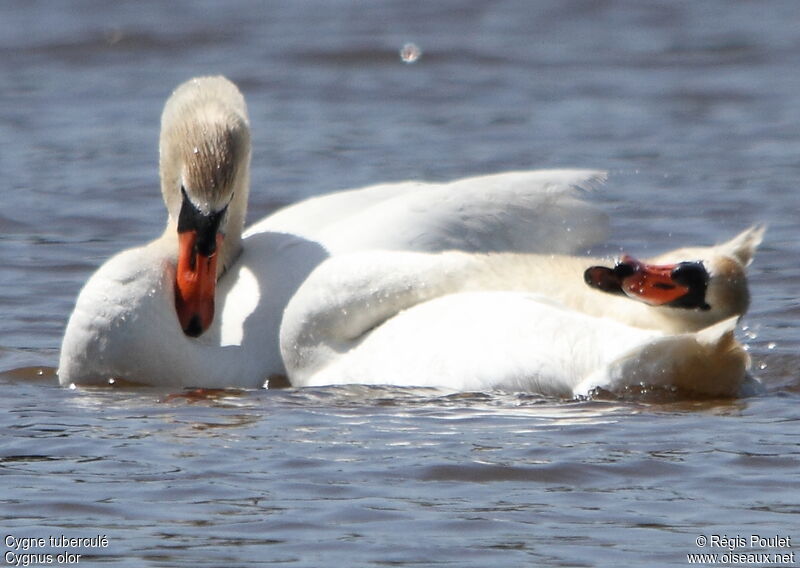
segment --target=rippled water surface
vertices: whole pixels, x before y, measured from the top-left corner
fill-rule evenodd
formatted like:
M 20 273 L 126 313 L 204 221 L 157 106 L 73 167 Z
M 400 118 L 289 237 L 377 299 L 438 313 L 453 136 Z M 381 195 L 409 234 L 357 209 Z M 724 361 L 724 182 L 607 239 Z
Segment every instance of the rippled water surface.
M 110 563 L 122 566 L 489 566 L 687 565 L 687 553 L 728 551 L 696 546 L 698 535 L 794 537 L 800 549 L 800 324 L 797 298 L 800 153 L 800 10 L 795 2 L 506 1 L 502 2 L 32 2 L 20 0 L 0 4 L 0 169 L 3 175 L 0 214 L 0 514 L 5 538 L 106 537 L 109 545 L 70 549 L 79 565 Z M 758 221 L 769 223 L 768 235 L 751 269 L 753 303 L 740 334 L 753 356 L 753 373 L 767 385 L 763 396 L 731 401 L 674 401 L 644 397 L 576 402 L 505 393 L 443 394 L 437 391 L 362 387 L 219 392 L 206 396 L 126 387 L 70 390 L 57 387 L 54 373 L 62 330 L 81 284 L 109 254 L 157 236 L 166 217 L 158 193 L 157 144 L 160 109 L 174 86 L 193 75 L 223 73 L 239 84 L 248 100 L 255 143 L 250 219 L 311 194 L 402 178 L 441 180 L 502 170 L 547 167 L 590 167 L 610 170 L 609 184 L 595 197 L 612 216 L 613 235 L 605 250 L 644 254 L 682 245 L 719 241 Z M 61 555 L 65 547 L 47 545 L 18 550 L 6 539 L 3 561 L 12 564 L 29 554 Z M 411 42 L 422 51 L 416 63 L 405 64 L 399 50 Z

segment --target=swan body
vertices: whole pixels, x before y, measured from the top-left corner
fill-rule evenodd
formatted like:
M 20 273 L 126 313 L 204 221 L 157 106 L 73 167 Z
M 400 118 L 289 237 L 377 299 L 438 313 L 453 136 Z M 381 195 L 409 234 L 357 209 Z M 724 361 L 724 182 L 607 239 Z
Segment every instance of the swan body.
M 161 191 L 169 215 L 163 235 L 151 243 L 123 251 L 102 265 L 81 290 L 62 342 L 58 373 L 61 384 L 105 384 L 111 377 L 154 386 L 259 387 L 272 376 L 288 374 L 294 385 L 373 381 L 417 385 L 422 373 L 391 374 L 390 339 L 406 331 L 408 340 L 437 313 L 440 333 L 454 333 L 440 357 L 456 375 L 463 346 L 501 330 L 514 301 L 523 301 L 531 321 L 553 321 L 591 321 L 594 326 L 609 313 L 624 314 L 615 325 L 635 328 L 626 334 L 644 345 L 658 334 L 692 332 L 747 309 L 745 269 L 760 238 L 757 228 L 724 246 L 690 251 L 699 259 L 732 258 L 728 271 L 712 276 L 707 294 L 712 297 L 715 283 L 731 297 L 702 314 L 649 306 L 593 290 L 583 285 L 581 273 L 592 260 L 569 256 L 603 239 L 608 217 L 584 199 L 584 193 L 605 180 L 605 173 L 591 170 L 555 170 L 511 172 L 440 183 L 403 182 L 337 192 L 303 201 L 275 213 L 244 230 L 249 183 L 250 137 L 245 101 L 236 87 L 223 77 L 203 77 L 180 85 L 165 104 L 160 141 Z M 456 333 L 445 313 L 471 313 L 475 322 L 485 319 L 484 333 L 468 339 L 468 326 Z M 544 374 L 530 389 L 563 393 L 576 377 L 557 387 L 555 376 Z M 505 385 L 505 379 L 489 380 L 492 357 L 482 362 L 484 386 Z M 412 341 L 397 344 L 404 359 L 416 359 Z M 435 360 L 419 345 L 419 365 Z M 447 385 L 459 388 L 480 384 L 448 380 Z
M 214 387 L 219 386 L 261 386 L 270 375 L 286 375 L 280 352 L 278 334 L 286 303 L 306 277 L 320 262 L 334 255 L 373 249 L 440 251 L 455 248 L 484 252 L 516 249 L 569 252 L 583 249 L 606 233 L 607 219 L 603 213 L 579 198 L 582 192 L 603 180 L 604 173 L 582 169 L 502 173 L 439 184 L 412 182 L 379 185 L 312 198 L 270 215 L 245 231 L 235 260 L 224 259 L 225 270 L 218 282 L 217 296 L 218 316 L 200 338 L 186 337 L 175 320 L 172 282 L 175 276 L 176 244 L 169 225 L 162 237 L 144 247 L 123 251 L 99 268 L 82 289 L 64 335 L 59 366 L 61 384 L 103 384 L 113 377 L 153 385 Z M 534 222 L 537 215 L 554 222 Z M 459 211 L 451 216 L 447 208 Z
M 404 311 L 345 348 L 346 354 L 337 354 L 316 373 L 307 374 L 292 369 L 293 382 L 301 387 L 348 383 L 413 385 L 465 391 L 503 390 L 513 392 L 531 392 L 560 397 L 586 396 L 598 387 L 619 393 L 631 386 L 666 387 L 701 396 L 735 396 L 746 383 L 747 355 L 733 337 L 735 317 L 701 332 L 672 335 L 638 328 L 576 312 L 539 295 L 515 292 L 466 292 L 443 296 Z
M 58 373 L 61 384 L 104 384 L 113 377 L 150 385 L 215 387 L 226 386 L 259 387 L 272 375 L 286 373 L 279 348 L 279 332 L 285 305 L 310 272 L 326 258 L 360 250 L 380 249 L 438 251 L 453 248 L 484 252 L 496 250 L 578 250 L 603 237 L 607 222 L 605 215 L 581 199 L 582 192 L 604 180 L 604 172 L 581 170 L 514 172 L 437 184 L 412 182 L 386 184 L 317 197 L 281 210 L 243 231 L 249 187 L 250 136 L 245 101 L 236 87 L 221 76 L 193 79 L 178 87 L 164 106 L 160 143 L 161 192 L 169 214 L 163 236 L 144 246 L 123 251 L 102 265 L 81 290 L 62 341 Z M 186 241 L 180 230 L 186 211 L 201 224 L 217 219 L 220 242 L 205 255 L 196 255 L 202 235 Z M 212 295 L 191 270 L 193 258 L 204 265 L 206 273 L 217 272 Z M 183 314 L 178 308 L 178 295 L 183 301 Z
M 615 391 L 638 383 L 672 387 L 707 396 L 736 395 L 747 381 L 748 356 L 733 337 L 736 320 L 748 302 L 743 272 L 763 234 L 762 228 L 752 228 L 723 245 L 661 255 L 666 258 L 687 253 L 710 264 L 712 276 L 708 297 L 712 308 L 702 312 L 650 306 L 599 292 L 584 286 L 580 275 L 593 259 L 555 255 L 479 254 L 450 251 L 434 254 L 380 251 L 356 253 L 327 260 L 313 272 L 288 304 L 281 332 L 282 355 L 294 385 L 314 385 L 353 383 L 381 383 L 439 387 L 460 390 L 510 389 L 565 396 L 584 395 L 597 386 Z M 735 303 L 729 296 L 738 290 Z

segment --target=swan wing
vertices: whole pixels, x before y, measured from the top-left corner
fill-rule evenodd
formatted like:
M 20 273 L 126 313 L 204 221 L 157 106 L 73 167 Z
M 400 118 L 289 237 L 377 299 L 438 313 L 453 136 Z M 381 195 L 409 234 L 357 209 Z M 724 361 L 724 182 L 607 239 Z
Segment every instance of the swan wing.
M 584 200 L 585 191 L 603 183 L 605 172 L 589 170 L 541 170 L 510 172 L 462 179 L 447 183 L 405 182 L 379 185 L 312 198 L 279 211 L 252 227 L 248 233 L 268 231 L 293 233 L 322 243 L 333 253 L 372 249 L 407 250 L 430 252 L 455 249 L 476 252 L 496 252 L 507 251 L 567 254 L 582 251 L 603 239 L 607 232 L 608 218 L 598 208 Z

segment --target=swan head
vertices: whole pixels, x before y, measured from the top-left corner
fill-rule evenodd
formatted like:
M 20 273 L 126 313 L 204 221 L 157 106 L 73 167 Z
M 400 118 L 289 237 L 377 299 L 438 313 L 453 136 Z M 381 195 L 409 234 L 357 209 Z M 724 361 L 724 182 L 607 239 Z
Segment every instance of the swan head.
M 239 254 L 249 188 L 249 167 L 251 152 L 249 123 L 244 98 L 236 86 L 224 77 L 202 77 L 189 80 L 178 87 L 167 101 L 161 118 L 160 153 L 161 190 L 170 217 L 164 238 L 177 241 L 175 304 L 179 321 L 185 334 L 192 337 L 200 336 L 211 324 L 214 317 L 214 298 L 217 279 Z
M 712 247 L 698 247 L 677 249 L 643 262 L 626 255 L 619 259 L 614 267 L 593 266 L 585 271 L 584 275 L 587 285 L 609 293 L 624 295 L 652 306 L 669 310 L 674 318 L 689 324 L 690 328 L 701 328 L 734 316 L 743 316 L 749 307 L 750 297 L 746 270 L 763 238 L 765 226 L 754 226 L 744 231 L 729 241 Z
M 629 255 L 625 255 L 618 260 L 613 268 L 594 266 L 587 269 L 584 274 L 584 279 L 589 286 L 605 292 L 627 296 L 653 306 L 667 306 L 675 308 L 692 309 L 707 311 L 712 307 L 705 301 L 710 279 L 709 273 L 702 261 L 683 261 L 665 264 L 653 264 L 643 262 Z
M 679 265 L 688 260 L 692 261 L 703 268 L 707 275 L 705 298 L 706 308 L 701 308 L 709 315 L 702 323 L 713 323 L 735 316 L 743 316 L 750 306 L 750 296 L 747 273 L 747 268 L 752 262 L 758 247 L 763 240 L 767 228 L 763 225 L 756 225 L 745 230 L 730 240 L 714 246 L 684 248 L 668 252 L 652 259 L 652 263 L 675 263 Z M 697 306 L 688 305 L 684 307 L 693 308 L 697 311 Z

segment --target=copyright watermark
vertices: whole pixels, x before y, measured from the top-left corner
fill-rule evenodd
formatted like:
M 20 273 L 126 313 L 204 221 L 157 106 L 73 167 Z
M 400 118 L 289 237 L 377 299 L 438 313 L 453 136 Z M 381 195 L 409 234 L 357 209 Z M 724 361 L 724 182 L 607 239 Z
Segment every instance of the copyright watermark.
M 754 534 L 748 535 L 700 534 L 695 538 L 694 544 L 703 551 L 686 554 L 687 563 L 701 565 L 756 565 L 791 566 L 796 565 L 795 552 L 792 548 L 792 537 L 788 535 L 764 535 Z

